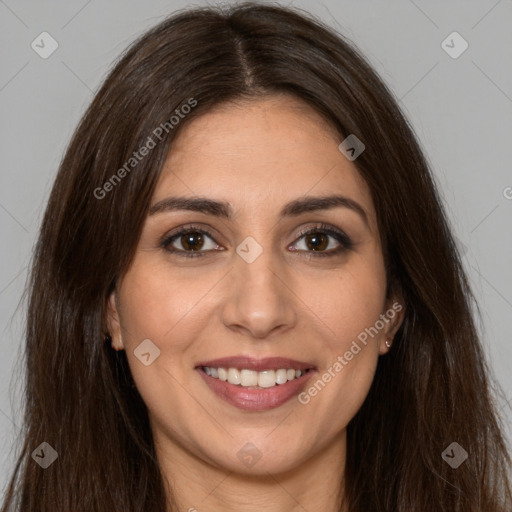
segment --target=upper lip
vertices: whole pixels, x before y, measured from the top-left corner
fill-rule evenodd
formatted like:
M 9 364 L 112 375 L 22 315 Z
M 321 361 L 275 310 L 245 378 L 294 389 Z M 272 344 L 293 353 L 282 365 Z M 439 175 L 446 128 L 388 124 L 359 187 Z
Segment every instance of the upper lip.
M 282 357 L 276 357 L 256 358 L 248 356 L 238 355 L 240 356 L 225 357 L 212 360 L 201 361 L 196 364 L 196 368 L 201 367 L 248 369 L 256 371 L 262 371 L 272 369 L 290 369 L 303 370 L 312 369 L 316 368 L 313 364 Z

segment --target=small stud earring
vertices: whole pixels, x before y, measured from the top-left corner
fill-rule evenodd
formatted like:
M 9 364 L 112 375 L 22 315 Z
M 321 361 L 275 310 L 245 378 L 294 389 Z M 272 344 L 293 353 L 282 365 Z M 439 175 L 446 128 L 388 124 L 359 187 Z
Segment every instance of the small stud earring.
M 386 339 L 385 342 L 385 344 L 388 349 L 391 348 L 391 343 L 390 341 Z

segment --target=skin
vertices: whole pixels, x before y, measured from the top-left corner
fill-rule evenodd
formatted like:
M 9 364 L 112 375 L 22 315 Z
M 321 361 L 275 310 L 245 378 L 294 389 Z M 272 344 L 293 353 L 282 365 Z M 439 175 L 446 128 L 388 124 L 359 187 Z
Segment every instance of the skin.
M 392 340 L 403 319 L 403 310 L 395 315 L 339 373 L 307 404 L 300 404 L 296 396 L 280 407 L 260 412 L 240 410 L 212 393 L 194 368 L 198 361 L 236 355 L 288 357 L 311 363 L 319 372 L 309 381 L 313 383 L 351 347 L 358 335 L 388 311 L 399 297 L 386 298 L 386 276 L 374 207 L 368 187 L 352 163 L 337 149 L 341 139 L 315 111 L 300 101 L 284 94 L 223 105 L 184 125 L 168 156 L 151 205 L 169 196 L 199 196 L 229 202 L 235 215 L 230 220 L 202 212 L 166 211 L 147 216 L 134 259 L 109 300 L 109 328 L 116 350 L 125 350 L 138 389 L 147 406 L 162 474 L 181 510 L 236 511 L 336 511 L 346 454 L 346 426 L 360 408 L 370 388 L 378 359 L 388 351 L 384 340 Z M 289 200 L 337 193 L 357 201 L 367 213 L 368 225 L 355 211 L 341 206 L 282 219 L 278 213 Z M 189 258 L 168 252 L 159 245 L 166 235 L 191 222 L 212 232 L 212 238 L 204 236 L 203 257 Z M 329 257 L 316 256 L 306 236 L 299 237 L 301 228 L 318 227 L 321 222 L 344 231 L 354 243 L 353 248 Z M 143 339 L 150 339 L 160 349 L 160 356 L 147 367 L 135 357 L 134 351 Z M 235 252 L 238 245 L 249 235 L 264 249 L 256 260 L 249 264 Z M 248 441 L 257 447 L 262 458 L 249 468 L 236 455 Z M 326 253 L 341 245 L 328 234 Z M 171 245 L 178 250 L 185 250 L 178 237 Z

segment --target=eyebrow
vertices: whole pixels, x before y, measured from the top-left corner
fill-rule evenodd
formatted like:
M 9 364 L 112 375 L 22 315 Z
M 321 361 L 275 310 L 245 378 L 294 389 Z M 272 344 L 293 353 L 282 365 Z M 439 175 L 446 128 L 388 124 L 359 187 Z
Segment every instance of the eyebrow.
M 294 217 L 306 213 L 342 207 L 350 209 L 358 214 L 369 228 L 369 222 L 367 214 L 363 207 L 357 202 L 350 198 L 339 195 L 330 195 L 328 196 L 307 196 L 303 198 L 294 200 L 286 204 L 280 212 L 280 217 Z M 149 212 L 150 216 L 160 213 L 172 211 L 185 210 L 198 212 L 224 218 L 228 220 L 232 219 L 233 215 L 233 211 L 231 205 L 224 201 L 218 201 L 203 197 L 168 197 L 156 203 L 150 207 Z

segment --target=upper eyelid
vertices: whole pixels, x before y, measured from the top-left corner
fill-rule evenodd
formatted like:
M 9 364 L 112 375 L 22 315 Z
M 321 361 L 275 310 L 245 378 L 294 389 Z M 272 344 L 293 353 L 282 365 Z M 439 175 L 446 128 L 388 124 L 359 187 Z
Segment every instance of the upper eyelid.
M 168 234 L 164 235 L 163 240 L 173 239 L 185 233 L 194 232 L 198 232 L 204 234 L 209 237 L 217 243 L 219 243 L 215 239 L 216 234 L 216 230 L 210 226 L 206 227 L 202 227 L 198 225 L 185 225 L 173 230 L 171 230 Z

